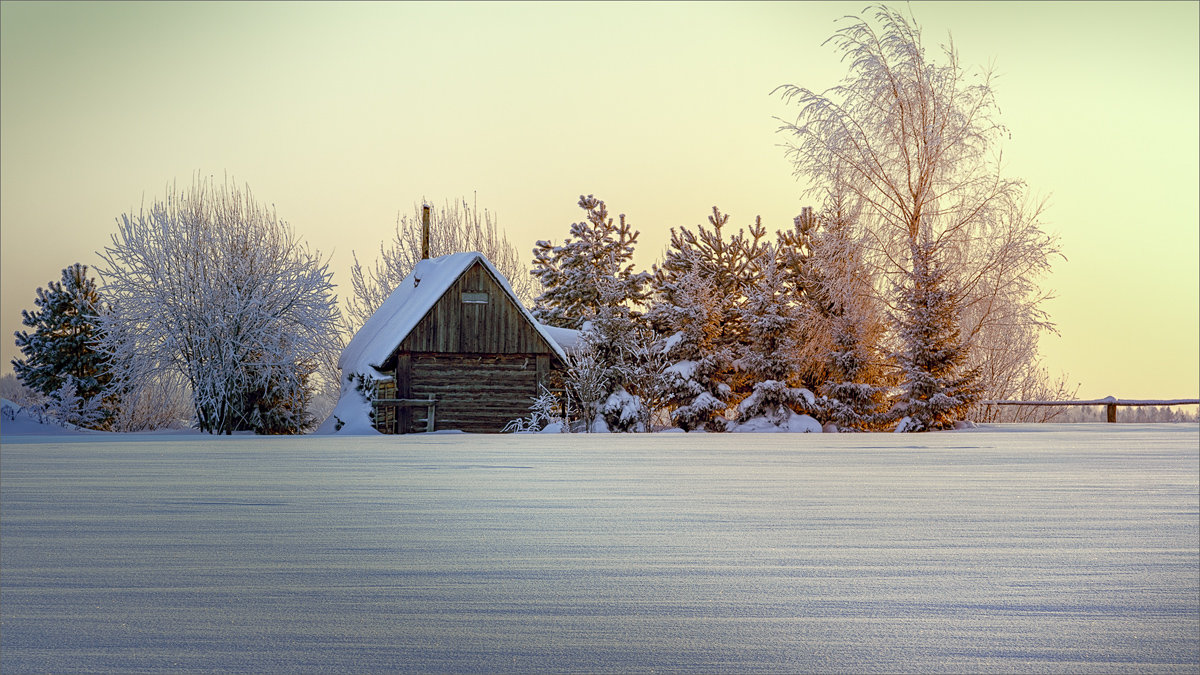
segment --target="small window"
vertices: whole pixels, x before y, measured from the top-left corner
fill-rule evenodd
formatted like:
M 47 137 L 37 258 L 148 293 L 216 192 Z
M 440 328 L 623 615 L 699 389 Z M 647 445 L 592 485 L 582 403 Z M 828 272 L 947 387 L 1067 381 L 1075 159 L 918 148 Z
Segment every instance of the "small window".
M 487 304 L 489 301 L 489 297 L 487 292 L 467 291 L 469 292 L 462 292 L 461 297 L 462 303 L 467 304 Z

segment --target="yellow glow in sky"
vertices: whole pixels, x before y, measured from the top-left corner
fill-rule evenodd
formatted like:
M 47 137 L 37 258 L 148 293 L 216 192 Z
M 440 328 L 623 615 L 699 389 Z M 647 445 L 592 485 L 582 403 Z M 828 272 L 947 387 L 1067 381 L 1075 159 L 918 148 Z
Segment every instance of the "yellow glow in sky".
M 770 231 L 788 227 L 805 202 L 781 149 L 775 117 L 794 114 L 769 92 L 785 82 L 824 90 L 846 73 L 827 39 L 841 16 L 858 13 L 866 3 L 3 3 L 0 7 L 0 343 L 5 373 L 18 353 L 11 338 L 35 293 L 70 263 L 95 264 L 119 214 L 162 195 L 167 182 L 189 182 L 194 172 L 235 176 L 331 260 L 341 295 L 348 294 L 351 250 L 369 259 L 413 202 L 477 195 L 520 249 L 566 236 L 580 194 L 595 194 L 642 231 L 638 260 L 646 267 L 660 258 L 672 226 L 695 226 L 718 204 L 740 226 L 760 215 Z M 964 65 L 994 64 L 1003 119 L 1013 135 L 1003 148 L 1007 170 L 1049 201 L 1047 228 L 1060 234 L 1066 256 L 1047 283 L 1059 296 L 1048 306 L 1062 333 L 1042 340 L 1048 368 L 1067 372 L 1084 397 L 1176 398 L 1200 394 L 1200 18 L 1197 3 L 914 3 L 910 5 L 931 50 L 951 32 Z

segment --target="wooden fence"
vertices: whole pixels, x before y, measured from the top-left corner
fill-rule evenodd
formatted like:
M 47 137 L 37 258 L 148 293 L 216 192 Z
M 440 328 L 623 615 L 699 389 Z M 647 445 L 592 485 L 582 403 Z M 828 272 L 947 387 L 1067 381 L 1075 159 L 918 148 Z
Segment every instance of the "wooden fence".
M 1010 406 L 1106 406 L 1107 422 L 1114 424 L 1117 420 L 1117 408 L 1122 406 L 1131 407 L 1145 407 L 1149 406 L 1164 407 L 1186 405 L 1200 405 L 1200 399 L 1144 400 L 1120 399 L 1110 396 L 1102 399 L 1066 401 L 1021 401 L 999 400 L 987 400 L 980 402 L 985 405 Z

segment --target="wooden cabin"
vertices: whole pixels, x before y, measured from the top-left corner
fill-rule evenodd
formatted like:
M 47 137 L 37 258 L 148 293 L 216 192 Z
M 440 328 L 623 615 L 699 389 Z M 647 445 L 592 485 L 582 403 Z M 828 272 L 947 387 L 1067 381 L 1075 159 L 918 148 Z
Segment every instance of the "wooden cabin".
M 363 327 L 348 346 L 339 365 L 365 371 L 375 380 L 374 425 L 382 433 L 404 433 L 450 429 L 476 433 L 501 432 L 510 421 L 528 415 L 531 399 L 540 393 L 540 386 L 551 387 L 551 376 L 564 367 L 565 355 L 552 330 L 537 323 L 516 297 L 507 281 L 481 253 L 460 253 L 422 261 Z

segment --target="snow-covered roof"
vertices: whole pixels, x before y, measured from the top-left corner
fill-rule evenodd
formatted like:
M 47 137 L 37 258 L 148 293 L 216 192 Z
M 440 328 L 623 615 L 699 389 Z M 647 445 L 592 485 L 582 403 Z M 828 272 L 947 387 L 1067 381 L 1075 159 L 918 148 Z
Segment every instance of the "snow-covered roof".
M 563 350 L 569 353 L 573 353 L 579 344 L 582 334 L 580 330 L 546 325 L 538 323 L 537 326 L 541 334 L 550 336 L 557 345 Z
M 481 252 L 453 254 L 419 261 L 413 270 L 390 295 L 354 336 L 339 358 L 338 366 L 344 374 L 355 372 L 366 373 L 368 368 L 376 369 L 380 367 L 456 280 L 477 261 L 485 266 L 532 325 L 561 359 L 567 359 L 564 350 L 547 327 L 539 324 L 517 298 L 507 280 Z

